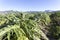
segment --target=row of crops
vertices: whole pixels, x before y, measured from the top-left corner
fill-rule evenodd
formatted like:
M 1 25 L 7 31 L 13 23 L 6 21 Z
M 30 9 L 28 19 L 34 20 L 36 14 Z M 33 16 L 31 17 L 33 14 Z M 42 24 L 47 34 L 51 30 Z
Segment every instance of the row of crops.
M 60 38 L 60 16 L 59 12 L 53 12 L 55 13 L 50 12 L 52 13 L 40 12 L 13 12 L 15 13 L 10 12 L 6 14 L 0 14 L 0 40 L 49 40 L 54 39 L 59 40 Z

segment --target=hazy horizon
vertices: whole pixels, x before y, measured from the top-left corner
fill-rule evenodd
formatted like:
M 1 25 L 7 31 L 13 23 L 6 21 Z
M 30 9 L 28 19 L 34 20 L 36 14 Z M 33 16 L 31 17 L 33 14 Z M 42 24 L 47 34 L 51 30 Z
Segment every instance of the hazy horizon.
M 39 11 L 52 10 L 53 11 L 60 10 L 60 0 L 0 0 L 0 11 L 2 11 L 12 10 L 17 11 Z

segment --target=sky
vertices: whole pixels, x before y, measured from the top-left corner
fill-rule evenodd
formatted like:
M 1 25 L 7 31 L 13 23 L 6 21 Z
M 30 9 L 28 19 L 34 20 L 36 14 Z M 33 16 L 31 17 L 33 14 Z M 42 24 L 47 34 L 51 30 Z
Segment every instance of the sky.
M 12 10 L 17 11 L 38 11 L 51 10 L 60 10 L 60 0 L 0 0 L 0 11 Z

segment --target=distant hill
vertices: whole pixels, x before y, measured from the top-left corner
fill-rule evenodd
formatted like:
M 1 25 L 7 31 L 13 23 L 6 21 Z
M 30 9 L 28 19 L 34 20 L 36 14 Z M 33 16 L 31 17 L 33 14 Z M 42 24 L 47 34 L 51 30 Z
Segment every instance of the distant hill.
M 19 13 L 21 12 L 10 10 L 8 11 L 0 11 L 0 14 L 4 14 L 13 13 Z

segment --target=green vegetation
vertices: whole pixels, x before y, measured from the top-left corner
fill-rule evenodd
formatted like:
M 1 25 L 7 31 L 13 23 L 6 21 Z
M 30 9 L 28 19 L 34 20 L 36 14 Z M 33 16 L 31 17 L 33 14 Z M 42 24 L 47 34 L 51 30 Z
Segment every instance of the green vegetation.
M 60 40 L 60 11 L 50 12 L 19 12 L 15 11 L 17 12 L 13 11 L 10 11 L 4 14 L 0 14 L 0 40 L 54 40 L 52 39 L 56 40 Z

